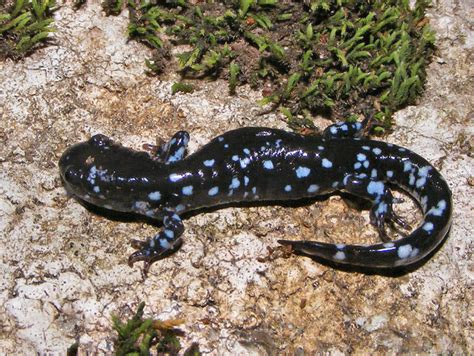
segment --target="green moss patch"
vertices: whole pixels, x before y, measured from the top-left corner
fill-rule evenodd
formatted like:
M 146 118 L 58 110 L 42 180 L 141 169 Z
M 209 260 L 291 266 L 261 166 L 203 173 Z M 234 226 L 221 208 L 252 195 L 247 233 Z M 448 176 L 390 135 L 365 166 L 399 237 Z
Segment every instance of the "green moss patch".
M 336 120 L 364 118 L 375 119 L 379 130 L 390 127 L 393 112 L 413 102 L 422 91 L 425 78 L 425 68 L 434 50 L 434 36 L 425 17 L 426 1 L 417 1 L 414 8 L 410 9 L 408 1 L 366 1 L 332 0 L 323 1 L 233 0 L 206 2 L 179 0 L 160 1 L 130 0 L 128 4 L 130 14 L 129 37 L 155 49 L 155 55 L 145 62 L 152 73 L 159 74 L 173 62 L 184 80 L 203 78 L 224 78 L 229 82 L 229 93 L 235 93 L 237 87 L 248 83 L 254 88 L 265 88 L 262 103 L 270 105 L 270 109 L 280 109 L 288 118 L 293 128 L 312 127 L 312 115 L 321 115 Z M 170 48 L 186 44 L 189 49 L 171 58 Z M 107 0 L 107 6 L 119 12 L 124 2 Z
M 20 59 L 42 44 L 45 43 L 49 35 L 55 30 L 52 25 L 54 21 L 52 15 L 55 8 L 55 4 L 54 0 L 17 0 L 13 1 L 6 1 L 0 2 L 0 60 L 7 58 Z

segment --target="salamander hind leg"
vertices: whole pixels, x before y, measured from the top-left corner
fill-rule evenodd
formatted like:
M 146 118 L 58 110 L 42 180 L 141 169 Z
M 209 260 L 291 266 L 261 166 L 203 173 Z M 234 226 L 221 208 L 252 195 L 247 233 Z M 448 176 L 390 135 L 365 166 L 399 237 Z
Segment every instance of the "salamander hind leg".
M 181 236 L 184 231 L 184 226 L 180 217 L 175 213 L 167 210 L 163 219 L 163 229 L 154 236 L 146 241 L 132 240 L 132 246 L 138 250 L 129 256 L 128 263 L 131 268 L 135 262 L 144 261 L 144 274 L 146 275 L 152 263 L 166 256 L 177 248 L 181 243 Z
M 395 223 L 405 228 L 408 226 L 400 217 L 395 214 L 392 208 L 393 200 L 393 196 L 383 181 L 374 180 L 364 175 L 351 175 L 345 176 L 342 185 L 339 189 L 368 200 L 373 203 L 370 213 L 371 224 L 375 226 L 381 239 L 387 246 L 392 245 L 386 232 L 386 223 Z M 280 240 L 278 242 L 284 245 L 290 245 L 296 251 L 319 257 L 339 263 L 343 263 L 364 266 L 369 266 L 373 265 L 384 266 L 384 253 L 374 252 L 371 246 L 365 246 L 338 244 L 332 244 L 313 241 L 296 241 Z M 381 259 L 377 262 L 373 259 Z

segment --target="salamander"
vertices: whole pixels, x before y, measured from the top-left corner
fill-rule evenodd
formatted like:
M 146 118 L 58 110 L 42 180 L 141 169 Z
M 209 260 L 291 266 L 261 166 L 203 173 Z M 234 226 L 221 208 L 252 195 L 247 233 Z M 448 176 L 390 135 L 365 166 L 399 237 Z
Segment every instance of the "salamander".
M 134 240 L 132 244 L 136 250 L 128 259 L 130 267 L 137 261 L 145 261 L 145 274 L 153 262 L 175 251 L 181 244 L 184 227 L 181 217 L 184 213 L 198 209 L 243 203 L 297 200 L 340 191 L 349 193 L 367 200 L 371 203 L 370 222 L 377 229 L 382 241 L 370 246 L 326 243 L 315 241 L 301 241 L 279 240 L 279 244 L 291 246 L 292 250 L 341 264 L 383 269 L 409 265 L 421 260 L 436 248 L 445 237 L 450 227 L 452 212 L 451 192 L 444 178 L 428 161 L 408 149 L 392 144 L 368 139 L 362 135 L 363 125 L 357 122 L 332 124 L 317 136 L 307 136 L 276 129 L 260 127 L 247 127 L 229 131 L 215 138 L 194 153 L 187 156 L 188 133 L 180 130 L 165 144 L 154 147 L 153 152 L 137 151 L 119 145 L 104 135 L 98 134 L 86 141 L 67 148 L 59 161 L 60 175 L 67 191 L 77 198 L 99 207 L 116 211 L 137 213 L 162 223 L 163 227 L 156 235 L 144 241 Z M 405 221 L 393 212 L 391 186 L 400 188 L 412 196 L 423 210 L 423 220 L 415 230 L 397 240 L 390 241 L 386 232 L 387 223 L 407 228 Z

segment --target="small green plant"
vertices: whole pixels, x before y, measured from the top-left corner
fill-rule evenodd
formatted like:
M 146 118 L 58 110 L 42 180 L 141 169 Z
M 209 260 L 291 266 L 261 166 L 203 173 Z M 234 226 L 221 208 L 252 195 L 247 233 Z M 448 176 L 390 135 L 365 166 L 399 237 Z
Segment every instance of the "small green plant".
M 52 24 L 54 20 L 52 16 L 55 6 L 54 0 L 16 0 L 0 4 L 0 59 L 10 58 L 17 59 L 22 58 L 47 40 L 48 36 L 55 30 Z
M 143 318 L 145 303 L 143 302 L 138 305 L 137 311 L 133 317 L 124 323 L 117 317 L 112 314 L 113 327 L 119 335 L 115 341 L 115 351 L 116 355 L 149 355 L 153 353 L 160 354 L 169 354 L 173 355 L 177 354 L 181 347 L 178 336 L 182 335 L 181 330 L 174 328 L 184 321 L 176 320 L 163 321 Z M 191 347 L 184 351 L 184 355 L 191 355 L 196 356 L 200 355 L 198 345 L 194 343 Z
M 129 0 L 130 21 L 128 35 L 154 49 L 158 53 L 146 62 L 149 71 L 159 74 L 172 63 L 169 49 L 174 46 L 187 45 L 189 49 L 176 55 L 177 69 L 185 80 L 206 77 L 228 79 L 230 93 L 235 94 L 237 86 L 248 83 L 256 89 L 266 84 L 273 88 L 260 103 L 264 105 L 271 104 L 270 110 L 279 109 L 288 119 L 289 125 L 296 129 L 311 128 L 312 116 L 318 114 L 336 120 L 343 120 L 354 117 L 371 119 L 378 134 L 391 126 L 393 112 L 415 101 L 422 91 L 425 80 L 425 68 L 433 52 L 435 39 L 424 13 L 430 1 L 420 0 L 410 9 L 409 0 L 365 0 L 318 0 L 306 1 L 248 0 L 230 0 L 199 2 L 183 0 L 157 1 Z M 121 0 L 109 0 L 118 6 Z

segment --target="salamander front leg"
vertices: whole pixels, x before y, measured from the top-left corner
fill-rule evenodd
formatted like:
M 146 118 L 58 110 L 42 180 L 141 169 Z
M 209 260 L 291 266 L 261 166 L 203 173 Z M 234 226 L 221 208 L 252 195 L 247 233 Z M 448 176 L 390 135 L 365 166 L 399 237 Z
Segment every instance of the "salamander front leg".
M 158 146 L 148 144 L 144 145 L 144 148 L 152 153 L 156 160 L 165 163 L 170 163 L 178 161 L 183 159 L 186 155 L 187 146 L 189 142 L 190 137 L 188 132 L 184 131 L 177 131 L 173 136 L 168 142 Z
M 164 257 L 175 250 L 181 243 L 181 236 L 184 231 L 184 226 L 180 217 L 175 212 L 167 211 L 163 219 L 163 229 L 153 237 L 146 241 L 132 240 L 132 246 L 138 250 L 129 256 L 128 263 L 131 268 L 135 262 L 144 261 L 144 274 L 146 275 L 152 263 Z

